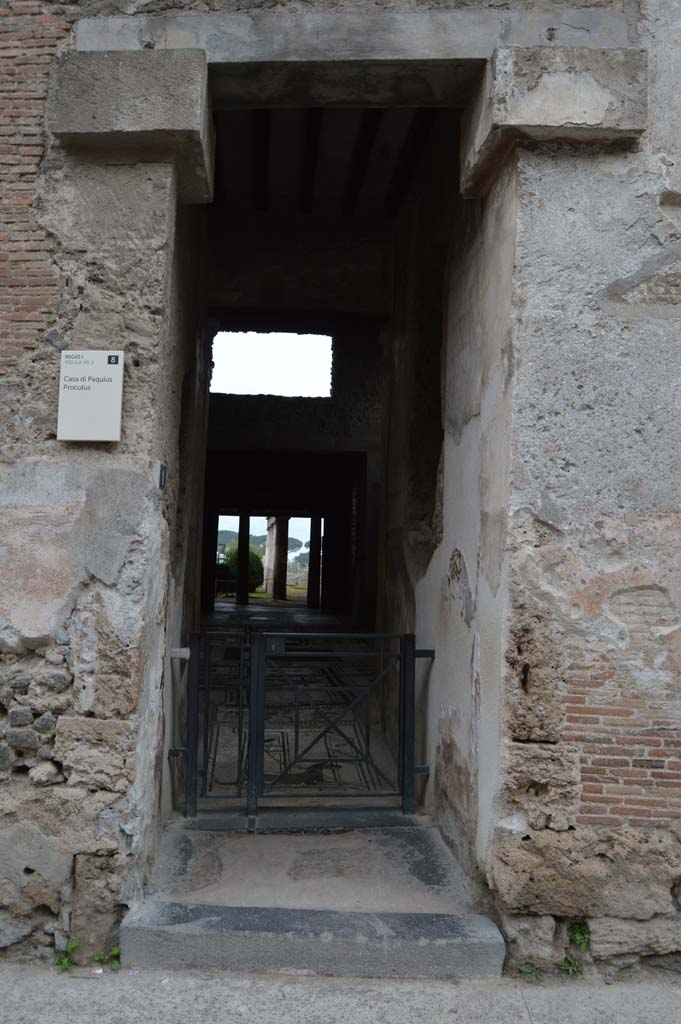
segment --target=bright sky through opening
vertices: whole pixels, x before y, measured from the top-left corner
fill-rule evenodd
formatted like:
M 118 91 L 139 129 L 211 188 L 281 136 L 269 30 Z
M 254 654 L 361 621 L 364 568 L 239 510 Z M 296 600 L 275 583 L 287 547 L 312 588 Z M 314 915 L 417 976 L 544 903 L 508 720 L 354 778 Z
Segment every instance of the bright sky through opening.
M 210 390 L 215 393 L 246 395 L 268 395 L 310 397 L 330 397 L 331 390 L 332 339 L 326 336 L 283 333 L 260 334 L 253 332 L 244 333 L 220 332 L 215 337 L 213 347 L 213 372 Z

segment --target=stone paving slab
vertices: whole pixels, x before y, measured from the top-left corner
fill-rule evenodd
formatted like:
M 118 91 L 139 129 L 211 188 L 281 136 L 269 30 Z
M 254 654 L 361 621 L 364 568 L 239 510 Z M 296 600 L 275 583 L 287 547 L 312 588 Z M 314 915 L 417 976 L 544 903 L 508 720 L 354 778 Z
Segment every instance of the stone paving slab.
M 150 890 L 159 898 L 188 905 L 207 904 L 231 907 L 287 908 L 370 913 L 475 913 L 484 908 L 477 904 L 477 893 L 435 828 L 419 826 L 359 829 L 336 834 L 243 834 L 169 829 L 164 835 Z

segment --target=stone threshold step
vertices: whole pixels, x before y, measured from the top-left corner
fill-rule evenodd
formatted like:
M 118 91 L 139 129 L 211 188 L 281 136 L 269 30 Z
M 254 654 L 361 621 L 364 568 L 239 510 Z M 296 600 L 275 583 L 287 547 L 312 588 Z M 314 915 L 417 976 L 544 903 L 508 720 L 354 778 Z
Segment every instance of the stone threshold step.
M 185 904 L 150 898 L 132 907 L 121 926 L 122 959 L 127 968 L 210 969 L 249 972 L 272 971 L 298 971 L 330 976 L 429 978 L 454 979 L 500 977 L 506 950 L 501 934 L 490 919 L 476 914 L 434 914 L 376 913 L 223 906 L 208 904 Z
M 172 831 L 247 832 L 251 830 L 260 833 L 289 832 L 345 832 L 363 829 L 412 827 L 430 825 L 430 821 L 422 816 L 406 815 L 400 811 L 391 809 L 368 810 L 294 809 L 277 808 L 260 811 L 253 824 L 242 811 L 203 813 L 195 818 L 173 818 L 166 827 Z

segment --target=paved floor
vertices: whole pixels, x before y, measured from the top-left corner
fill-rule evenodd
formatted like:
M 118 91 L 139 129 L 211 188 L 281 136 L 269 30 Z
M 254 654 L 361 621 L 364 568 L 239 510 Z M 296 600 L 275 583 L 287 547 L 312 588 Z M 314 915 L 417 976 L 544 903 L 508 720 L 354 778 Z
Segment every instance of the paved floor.
M 214 613 L 203 618 L 203 625 L 209 627 L 227 627 L 231 629 L 240 629 L 248 626 L 251 631 L 284 630 L 340 630 L 344 628 L 351 628 L 351 623 L 343 617 L 308 609 L 304 602 L 286 601 L 260 601 L 252 599 L 248 606 L 238 606 L 234 602 L 216 601 Z
M 264 976 L 246 977 L 223 974 L 145 971 L 132 975 L 124 971 L 97 975 L 84 968 L 64 976 L 49 968 L 16 966 L 0 964 L 0 1023 L 5 1024 L 191 1024 L 407 1024 L 659 1024 L 678 1024 L 681 1020 L 681 977 L 662 974 L 651 981 L 617 982 L 609 986 L 581 979 L 541 983 L 510 980 L 460 983 L 391 981 Z
M 401 827 L 363 830 L 336 834 L 245 834 L 168 830 L 164 836 L 151 890 L 166 899 L 187 904 L 210 904 L 239 907 L 262 907 L 398 913 L 462 913 L 476 911 L 475 892 L 434 827 Z

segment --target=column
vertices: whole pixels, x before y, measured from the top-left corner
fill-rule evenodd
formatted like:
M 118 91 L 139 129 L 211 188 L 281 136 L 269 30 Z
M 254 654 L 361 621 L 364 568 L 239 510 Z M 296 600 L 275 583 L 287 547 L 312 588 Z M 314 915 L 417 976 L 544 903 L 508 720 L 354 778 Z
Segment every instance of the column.
M 239 519 L 237 576 L 236 593 L 236 604 L 241 605 L 248 605 L 249 583 L 249 557 L 250 515 L 241 513 Z
M 320 609 L 321 556 L 322 519 L 320 515 L 311 516 L 307 595 L 307 607 L 313 609 Z
M 288 517 L 277 516 L 276 521 L 274 574 L 273 596 L 275 600 L 286 600 L 286 587 L 288 568 Z
M 324 515 L 324 558 L 322 568 L 322 591 L 321 608 L 324 613 L 335 613 L 339 611 L 338 591 L 338 578 L 342 568 L 338 548 L 338 516 L 336 511 Z
M 263 565 L 265 590 L 269 595 L 274 596 L 274 575 L 276 540 L 276 517 L 272 516 L 267 516 L 267 535 Z

